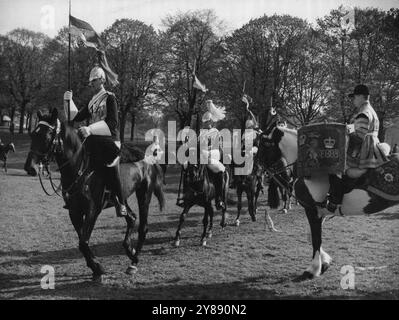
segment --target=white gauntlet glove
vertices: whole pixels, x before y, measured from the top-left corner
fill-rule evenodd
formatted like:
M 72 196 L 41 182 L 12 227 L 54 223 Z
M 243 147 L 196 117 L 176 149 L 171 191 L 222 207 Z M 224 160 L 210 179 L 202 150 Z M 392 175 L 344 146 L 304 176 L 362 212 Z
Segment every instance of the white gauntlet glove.
M 89 127 L 81 127 L 80 129 L 79 127 L 79 133 L 84 137 L 82 138 L 86 138 L 91 135 L 91 131 Z

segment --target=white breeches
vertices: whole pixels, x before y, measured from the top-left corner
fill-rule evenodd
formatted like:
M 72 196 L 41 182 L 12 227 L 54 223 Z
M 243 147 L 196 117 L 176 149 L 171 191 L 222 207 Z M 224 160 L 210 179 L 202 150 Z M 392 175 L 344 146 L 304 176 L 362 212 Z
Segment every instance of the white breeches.
M 225 167 L 220 161 L 220 151 L 216 149 L 214 149 L 209 151 L 207 150 L 202 150 L 201 153 L 201 163 L 207 163 L 207 167 L 214 173 L 223 172 L 225 171 Z

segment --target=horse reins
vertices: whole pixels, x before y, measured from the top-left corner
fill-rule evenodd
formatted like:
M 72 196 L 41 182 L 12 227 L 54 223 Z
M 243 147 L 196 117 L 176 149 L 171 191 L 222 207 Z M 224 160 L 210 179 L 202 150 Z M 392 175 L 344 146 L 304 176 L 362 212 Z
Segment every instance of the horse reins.
M 56 147 L 62 146 L 62 142 L 60 140 L 59 134 L 60 130 L 59 125 L 59 120 L 57 119 L 57 126 L 51 126 L 48 122 L 44 121 L 39 121 L 38 126 L 43 125 L 53 130 L 55 129 L 55 133 L 52 138 L 51 145 L 47 153 L 42 153 L 35 151 L 31 151 L 29 152 L 44 158 L 44 161 L 40 162 L 44 167 L 48 174 L 49 180 L 54 193 L 50 194 L 46 189 L 43 182 L 42 175 L 42 171 L 41 167 L 38 174 L 40 183 L 43 190 L 47 196 L 52 196 L 57 195 L 60 197 L 64 197 L 58 192 L 61 190 L 65 193 L 69 193 L 81 178 L 84 175 L 79 175 L 69 187 L 65 190 L 62 189 L 62 185 L 61 181 L 59 185 L 60 186 L 56 187 L 51 175 L 51 170 L 49 170 L 49 163 L 56 152 Z M 61 166 L 57 166 L 59 171 L 63 168 L 67 166 L 72 160 L 67 160 Z M 79 150 L 82 148 L 86 140 L 85 138 Z M 58 139 L 58 143 L 56 142 Z

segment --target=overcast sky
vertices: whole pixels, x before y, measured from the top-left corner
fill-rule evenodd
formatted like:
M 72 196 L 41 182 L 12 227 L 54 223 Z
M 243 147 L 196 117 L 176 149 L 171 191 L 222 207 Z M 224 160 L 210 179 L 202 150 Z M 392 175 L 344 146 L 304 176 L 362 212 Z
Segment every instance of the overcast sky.
M 225 21 L 229 31 L 240 27 L 251 19 L 265 15 L 282 14 L 288 14 L 306 19 L 311 22 L 318 18 L 328 14 L 331 9 L 336 9 L 340 4 L 356 6 L 361 8 L 374 7 L 384 10 L 399 6 L 399 0 L 72 0 L 72 15 L 90 23 L 97 32 L 101 32 L 119 18 L 133 18 L 152 25 L 157 29 L 162 26 L 161 20 L 168 14 L 200 9 L 214 9 L 218 17 Z M 0 0 L 0 34 L 4 34 L 16 28 L 21 27 L 36 31 L 43 32 L 53 37 L 61 27 L 68 24 L 68 0 Z

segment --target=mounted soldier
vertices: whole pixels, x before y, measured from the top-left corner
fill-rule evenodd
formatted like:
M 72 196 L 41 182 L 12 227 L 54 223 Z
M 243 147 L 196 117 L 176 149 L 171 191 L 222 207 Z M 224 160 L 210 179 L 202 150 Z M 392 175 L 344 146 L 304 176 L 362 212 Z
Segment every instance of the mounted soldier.
M 387 161 L 386 154 L 388 150 L 384 150 L 384 145 L 381 145 L 378 137 L 379 127 L 379 119 L 369 100 L 370 94 L 367 86 L 360 84 L 355 87 L 354 92 L 348 96 L 353 99 L 354 105 L 359 109 L 353 118 L 352 122 L 354 126 L 354 132 L 349 135 L 349 142 L 347 160 L 347 168 L 345 173 L 342 178 L 336 175 L 329 175 L 330 189 L 327 198 L 326 209 L 331 213 L 335 213 L 342 203 L 344 192 L 344 186 L 349 186 L 354 185 L 359 178 L 369 169 L 378 167 Z
M 212 100 L 207 100 L 206 104 L 208 111 L 205 112 L 202 118 L 203 128 L 200 132 L 199 141 L 201 149 L 200 152 L 200 164 L 207 164 L 207 168 L 213 173 L 213 180 L 215 187 L 216 198 L 215 200 L 217 211 L 226 208 L 223 197 L 223 186 L 224 180 L 223 176 L 226 169 L 224 165 L 220 162 L 221 156 L 221 148 L 219 131 L 215 127 L 215 123 L 225 118 L 225 112 L 224 108 L 218 108 L 213 104 Z
M 91 70 L 89 80 L 89 86 L 92 88 L 93 96 L 88 105 L 77 111 L 72 99 L 72 92 L 66 91 L 64 95 L 64 107 L 67 111 L 67 103 L 70 103 L 71 120 L 74 122 L 81 122 L 88 119 L 89 126 L 84 126 L 79 128 L 79 132 L 85 140 L 85 147 L 87 151 L 89 159 L 89 168 L 92 170 L 104 170 L 107 186 L 111 191 L 113 199 L 115 203 L 116 211 L 118 217 L 123 217 L 127 215 L 127 211 L 123 196 L 119 168 L 120 150 L 121 146 L 119 134 L 118 107 L 115 95 L 111 92 L 105 90 L 104 86 L 106 79 L 104 70 L 97 66 Z M 66 206 L 68 208 L 68 200 L 65 196 Z

